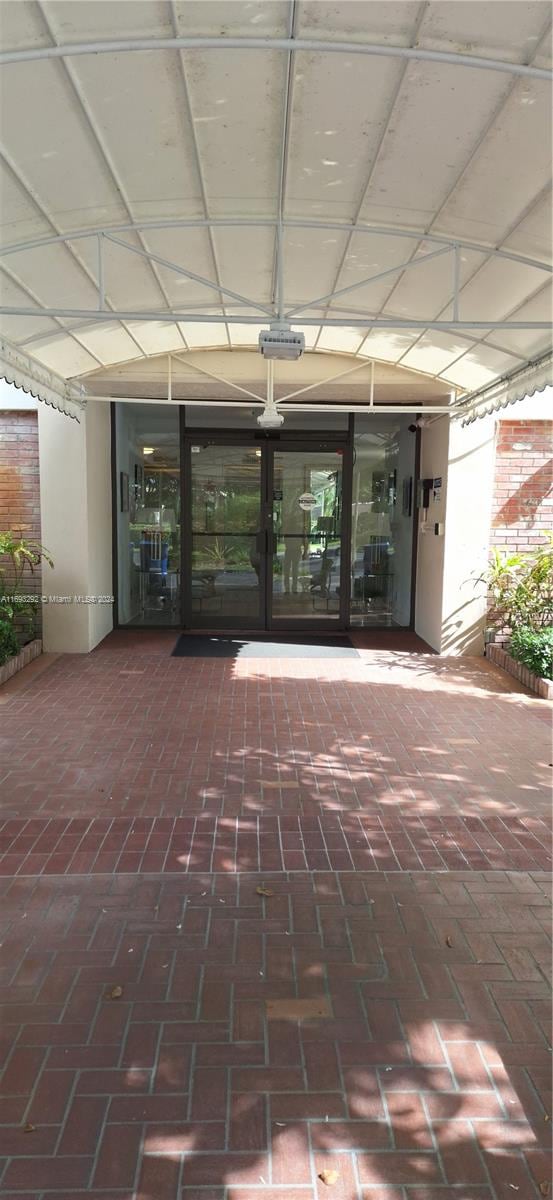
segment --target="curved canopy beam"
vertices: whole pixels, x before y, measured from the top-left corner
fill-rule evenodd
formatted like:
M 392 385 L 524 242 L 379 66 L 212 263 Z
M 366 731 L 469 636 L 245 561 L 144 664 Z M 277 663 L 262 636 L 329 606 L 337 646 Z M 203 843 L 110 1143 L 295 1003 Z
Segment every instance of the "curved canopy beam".
M 394 237 L 430 243 L 452 250 L 467 250 L 529 266 L 553 274 L 553 265 L 548 262 L 485 244 L 417 230 L 362 223 L 327 221 L 316 219 L 233 217 L 218 218 L 164 218 L 114 224 L 106 227 L 93 226 L 38 238 L 34 238 L 0 247 L 0 259 L 21 252 L 103 236 L 114 241 L 114 234 L 174 229 L 217 228 L 233 228 L 311 229 L 349 234 L 367 234 L 385 237 Z M 132 252 L 135 248 L 129 244 L 123 247 Z
M 169 323 L 221 324 L 223 320 L 228 324 L 261 326 L 268 322 L 260 316 L 229 314 L 222 318 L 221 314 L 160 310 L 156 311 L 103 309 L 82 309 L 63 307 L 17 306 L 1 305 L 0 313 L 9 316 L 54 318 L 96 322 L 133 321 Z M 373 318 L 369 313 L 361 317 L 355 316 L 344 318 L 301 316 L 301 326 L 366 328 L 440 330 L 450 331 L 466 329 L 551 330 L 551 321 L 521 321 L 505 319 L 474 320 L 427 320 L 386 317 Z
M 440 63 L 551 81 L 553 73 L 545 68 L 454 52 L 378 44 L 305 38 L 198 37 L 185 37 L 124 39 L 65 44 L 3 52 L 0 56 L 0 65 L 32 61 L 90 55 L 159 50 L 237 50 L 299 51 L 364 55 Z

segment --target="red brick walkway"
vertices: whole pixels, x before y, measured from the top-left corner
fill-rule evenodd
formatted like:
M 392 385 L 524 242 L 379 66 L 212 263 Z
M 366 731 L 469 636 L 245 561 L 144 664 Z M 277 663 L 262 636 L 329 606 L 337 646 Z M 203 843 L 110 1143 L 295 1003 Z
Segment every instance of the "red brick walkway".
M 168 659 L 168 638 L 160 636 L 142 654 L 132 639 L 116 638 L 87 658 L 66 657 L 0 704 L 0 797 L 5 817 L 0 830 L 0 991 L 4 1071 L 0 1137 L 0 1195 L 20 1200 L 290 1200 L 520 1200 L 548 1195 L 551 1097 L 549 912 L 547 890 L 550 759 L 545 705 L 507 688 L 488 666 L 380 651 L 352 660 L 197 661 Z

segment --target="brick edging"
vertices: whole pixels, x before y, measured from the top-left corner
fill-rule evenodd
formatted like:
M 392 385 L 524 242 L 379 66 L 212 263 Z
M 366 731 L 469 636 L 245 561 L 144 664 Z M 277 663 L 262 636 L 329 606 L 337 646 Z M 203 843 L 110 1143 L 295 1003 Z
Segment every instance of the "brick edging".
M 553 682 L 538 676 L 532 672 L 523 664 L 514 659 L 505 649 L 494 643 L 489 643 L 486 648 L 486 657 L 492 662 L 511 675 L 530 690 L 546 700 L 553 700 Z
M 5 683 L 14 675 L 25 667 L 42 653 L 42 641 L 39 639 L 34 639 L 21 649 L 19 653 L 11 658 L 0 667 L 0 686 Z

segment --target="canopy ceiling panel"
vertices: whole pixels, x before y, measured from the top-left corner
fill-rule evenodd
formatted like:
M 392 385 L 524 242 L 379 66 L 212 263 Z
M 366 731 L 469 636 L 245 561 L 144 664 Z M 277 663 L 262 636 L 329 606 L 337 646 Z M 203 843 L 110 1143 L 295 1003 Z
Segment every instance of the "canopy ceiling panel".
M 284 230 L 283 241 L 283 263 L 284 291 L 290 307 L 332 292 L 335 279 L 342 257 L 347 251 L 348 233 L 335 229 L 292 228 Z
M 164 216 L 197 216 L 203 213 L 200 181 L 194 153 L 194 132 L 187 115 L 179 57 L 150 51 L 139 54 L 90 56 L 67 62 L 74 86 L 86 111 L 92 116 L 99 140 L 130 205 L 135 219 Z
M 275 212 L 278 192 L 282 97 L 286 75 L 286 59 L 279 53 L 233 50 L 216 53 L 186 52 L 182 55 L 184 72 L 188 83 L 193 123 L 210 211 L 214 216 L 249 215 L 255 216 Z
M 509 331 L 509 348 L 511 352 L 520 354 L 523 359 L 536 359 L 547 350 L 548 335 L 531 329 Z M 517 311 L 515 315 L 523 320 L 547 322 L 551 317 L 553 309 L 553 297 L 551 284 L 546 284 L 542 290 L 530 300 L 524 303 Z M 499 331 L 495 331 L 495 335 L 491 334 L 484 341 L 497 340 Z
M 378 159 L 371 172 L 359 217 L 364 221 L 387 221 L 386 210 L 392 209 L 396 222 L 423 230 L 435 220 L 467 162 L 469 155 L 484 133 L 490 113 L 508 93 L 510 77 L 451 65 L 417 62 L 407 65 L 396 101 L 394 118 Z
M 474 156 L 439 217 L 440 232 L 492 244 L 503 242 L 537 201 L 541 201 L 544 189 L 550 186 L 551 164 L 548 152 L 551 142 L 551 89 L 540 80 L 519 79 L 512 85 L 505 102 L 482 142 L 475 148 Z
M 265 305 L 270 305 L 272 296 L 275 249 L 275 238 L 273 229 L 253 227 L 249 229 L 232 227 L 228 228 L 220 227 L 214 231 L 213 240 L 221 285 L 245 295 Z M 256 289 L 252 292 L 252 265 L 255 265 Z M 227 300 L 228 307 L 232 307 L 232 300 Z
M 129 361 L 136 358 L 143 358 L 145 352 L 142 347 L 127 331 L 120 323 L 112 323 L 77 331 L 80 343 L 104 365 L 114 361 Z
M 421 242 L 414 261 L 427 255 L 427 260 L 392 278 L 388 283 L 387 309 L 394 312 L 399 316 L 405 316 L 416 311 L 422 311 L 429 320 L 442 315 L 452 317 L 452 301 L 454 286 L 454 258 L 451 251 L 431 258 L 428 256 L 437 248 L 428 242 Z M 464 287 L 486 260 L 485 254 L 463 249 L 459 254 L 458 262 L 460 297 Z
M 376 159 L 401 73 L 401 65 L 391 59 L 375 59 L 370 68 L 370 86 L 368 91 L 367 64 L 362 59 L 351 56 L 297 53 L 293 78 L 290 153 L 286 192 L 287 206 L 295 215 L 316 217 L 326 212 L 332 219 L 355 220 L 366 181 L 367 165 Z
M 289 27 L 290 9 L 287 0 L 265 0 L 261 4 L 245 0 L 210 0 L 209 4 L 187 0 L 176 0 L 174 6 L 176 31 L 183 35 L 202 36 L 217 35 L 277 37 L 286 37 Z
M 440 372 L 441 377 L 456 386 L 469 391 L 517 369 L 520 365 L 520 361 L 508 354 L 481 344 L 476 348 L 472 348 L 450 366 Z
M 119 0 L 5 0 L 0 7 L 0 334 L 66 379 L 82 378 L 102 367 L 126 362 L 135 379 L 152 355 L 195 348 L 252 346 L 272 318 L 287 318 L 306 334 L 306 349 L 403 363 L 417 380 L 437 378 L 441 389 L 475 390 L 545 354 L 550 344 L 550 280 L 551 10 L 549 1 L 388 0 Z M 299 387 L 309 355 L 292 368 Z M 404 369 L 398 388 L 412 377 Z
M 228 327 L 222 323 L 215 323 L 208 324 L 180 322 L 179 327 L 188 347 L 206 348 L 221 347 L 227 348 L 229 344 Z M 216 310 L 206 310 L 213 316 L 217 315 Z
M 130 246 L 131 250 L 113 242 L 109 243 L 109 253 L 104 245 L 103 264 L 104 286 L 108 305 L 118 308 L 132 308 L 138 301 L 141 308 L 165 306 L 166 298 L 161 271 L 157 270 L 156 266 L 132 251 L 139 251 L 143 248 L 140 238 L 136 235 L 125 233 L 120 240 Z M 85 265 L 90 278 L 94 281 L 95 296 L 97 302 L 98 246 L 96 239 L 84 239 L 69 242 L 69 245 L 76 260 Z M 58 301 L 63 295 L 63 289 L 58 282 Z
M 511 233 L 505 240 L 505 248 L 520 254 L 539 259 L 546 260 L 551 251 L 551 232 L 553 225 L 552 196 L 549 186 L 540 200 L 531 205 L 527 216 L 518 222 Z

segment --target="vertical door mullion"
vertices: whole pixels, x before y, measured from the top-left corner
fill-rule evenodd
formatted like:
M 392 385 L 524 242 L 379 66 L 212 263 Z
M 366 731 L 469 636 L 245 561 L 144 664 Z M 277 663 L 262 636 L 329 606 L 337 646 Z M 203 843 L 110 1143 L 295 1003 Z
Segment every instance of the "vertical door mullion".
M 191 474 L 191 445 L 190 440 L 183 436 L 181 442 L 181 610 L 184 627 L 189 629 L 192 625 L 192 497 Z
M 351 566 L 352 544 L 352 507 L 355 415 L 350 413 L 348 443 L 343 455 L 341 511 L 341 562 L 340 585 L 340 624 L 346 629 L 350 623 L 351 582 L 352 576 Z
M 264 527 L 266 531 L 266 546 L 264 580 L 264 626 L 267 631 L 272 627 L 273 568 L 274 564 L 272 549 L 272 536 L 274 524 L 273 515 L 274 467 L 274 448 L 267 444 L 263 447 L 263 460 L 265 464 L 265 485 L 263 510 L 264 516 Z

